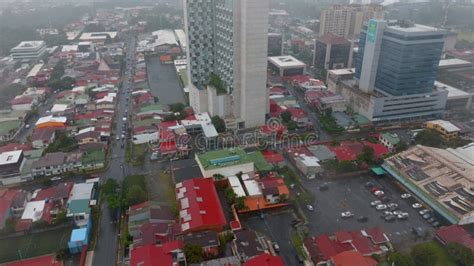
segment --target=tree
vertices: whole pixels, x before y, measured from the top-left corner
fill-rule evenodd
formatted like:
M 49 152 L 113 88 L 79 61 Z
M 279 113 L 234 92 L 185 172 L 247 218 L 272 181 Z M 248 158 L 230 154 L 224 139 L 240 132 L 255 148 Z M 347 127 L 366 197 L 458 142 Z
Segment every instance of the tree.
M 225 121 L 220 117 L 216 115 L 211 118 L 212 123 L 216 129 L 217 131 L 217 132 L 221 133 L 226 131 Z
M 417 134 L 415 138 L 416 143 L 419 144 L 426 146 L 434 147 L 438 147 L 440 148 L 444 146 L 445 144 L 445 140 L 436 131 L 429 129 L 425 129 Z
M 434 246 L 428 245 L 416 245 L 412 250 L 410 254 L 413 259 L 414 263 L 414 265 L 419 266 L 433 266 L 436 264 L 437 258 L 436 252 L 433 247 Z
M 372 163 L 374 160 L 374 150 L 372 147 L 368 146 L 364 146 L 361 153 L 357 156 L 357 159 L 362 162 L 364 162 L 368 164 Z
M 406 150 L 408 147 L 407 143 L 403 141 L 400 141 L 396 147 L 396 151 L 399 152 Z
M 101 186 L 101 190 L 102 194 L 106 196 L 109 195 L 117 193 L 119 186 L 118 182 L 114 179 L 108 178 L 105 183 Z
M 132 185 L 127 191 L 126 196 L 126 200 L 129 205 L 134 205 L 136 204 L 141 203 L 147 200 L 147 196 L 144 190 L 138 185 Z
M 394 265 L 399 266 L 413 266 L 414 264 L 413 259 L 409 256 L 411 255 L 403 253 L 397 252 L 391 252 L 388 257 L 388 261 L 393 263 Z
M 196 263 L 201 263 L 204 259 L 204 253 L 202 249 L 199 245 L 192 244 L 190 243 L 186 243 L 183 249 L 184 253 L 185 253 L 186 261 L 191 264 Z
M 226 94 L 227 92 L 227 91 L 224 86 L 224 84 L 222 80 L 219 75 L 215 74 L 216 73 L 211 73 L 209 77 L 209 80 L 208 84 L 216 89 L 217 95 Z
M 452 259 L 459 265 L 467 266 L 470 265 L 474 265 L 474 252 L 470 249 L 465 246 L 458 243 L 451 243 L 446 246 L 446 248 L 447 252 Z
M 247 206 L 245 204 L 245 197 L 236 197 L 235 200 L 235 206 L 237 210 L 242 210 L 247 208 Z
M 104 42 L 105 46 L 106 45 L 113 43 L 113 41 L 109 34 L 108 33 Z
M 230 204 L 234 204 L 236 200 L 236 195 L 232 188 L 233 187 L 227 187 L 224 192 L 227 199 Z
M 292 117 L 292 116 L 291 112 L 287 111 L 285 111 L 280 114 L 280 118 L 282 119 L 282 122 L 286 124 L 290 122 Z

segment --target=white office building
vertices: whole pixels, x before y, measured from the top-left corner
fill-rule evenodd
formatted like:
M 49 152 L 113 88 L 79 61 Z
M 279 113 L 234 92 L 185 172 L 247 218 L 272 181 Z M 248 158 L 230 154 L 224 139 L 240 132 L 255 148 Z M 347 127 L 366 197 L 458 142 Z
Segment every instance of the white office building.
M 31 60 L 40 59 L 46 52 L 46 43 L 43 41 L 23 41 L 15 47 L 10 50 L 11 56 L 14 59 L 20 59 Z
M 266 77 L 268 41 L 267 37 L 268 27 L 269 0 L 184 0 L 184 10 L 187 52 L 190 99 L 190 103 L 196 113 L 210 112 L 211 116 L 218 115 L 226 118 L 233 117 L 240 127 L 256 127 L 265 123 L 265 115 L 268 110 L 268 93 L 266 87 Z M 219 86 L 209 86 L 211 77 L 218 80 Z

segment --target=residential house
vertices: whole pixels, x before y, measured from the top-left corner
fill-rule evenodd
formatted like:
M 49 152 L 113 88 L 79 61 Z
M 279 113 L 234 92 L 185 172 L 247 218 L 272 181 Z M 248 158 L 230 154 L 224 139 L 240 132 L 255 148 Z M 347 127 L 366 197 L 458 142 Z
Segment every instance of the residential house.
M 442 227 L 436 231 L 435 239 L 443 245 L 447 245 L 451 243 L 457 243 L 464 246 L 474 252 L 474 236 L 461 226 L 459 225 L 451 225 L 449 226 Z
M 232 243 L 232 251 L 234 255 L 238 257 L 241 262 L 245 262 L 264 253 L 267 253 L 268 248 L 265 239 L 261 236 L 260 236 L 253 230 L 242 229 L 234 232 L 235 237 Z
M 28 192 L 24 190 L 17 190 L 17 192 L 10 206 L 12 214 L 14 217 L 19 218 L 22 214 L 27 204 L 31 199 L 31 193 Z
M 97 131 L 96 132 L 94 128 L 89 128 L 89 130 L 85 130 L 85 131 L 82 130 L 77 133 L 74 137 L 74 138 L 80 146 L 82 144 L 92 143 L 96 143 L 100 141 L 101 141 L 101 133 Z
M 262 178 L 260 181 L 260 185 L 262 189 L 262 193 L 265 198 L 266 202 L 269 204 L 274 204 L 279 203 L 285 201 L 289 198 L 289 191 L 282 178 L 268 177 L 266 178 Z
M 32 142 L 32 147 L 35 149 L 41 149 L 46 147 L 50 144 L 54 142 L 56 134 L 56 128 L 52 127 L 47 127 L 43 128 L 35 128 L 33 132 L 31 140 Z
M 267 253 L 263 253 L 263 254 L 257 256 L 250 259 L 243 263 L 243 266 L 284 266 L 285 264 L 281 256 L 274 256 Z
M 291 120 L 295 122 L 297 126 L 297 127 L 302 128 L 310 126 L 312 126 L 312 124 L 308 116 L 304 110 L 300 108 L 296 108 L 292 107 L 287 109 L 291 114 Z
M 130 266 L 150 266 L 154 265 L 167 266 L 177 266 L 184 262 L 185 258 L 184 254 L 182 250 L 184 246 L 181 241 L 174 241 L 161 246 L 152 244 L 136 247 L 130 248 Z
M 135 205 L 129 207 L 128 213 L 129 217 L 128 224 L 128 230 L 129 234 L 135 238 L 139 236 L 140 228 L 143 225 L 148 223 L 153 224 L 169 224 L 174 223 L 175 217 L 172 212 L 171 208 L 165 205 L 161 205 L 156 202 L 150 201 L 146 201 L 146 202 Z
M 360 252 L 354 251 L 345 251 L 331 257 L 328 264 L 330 265 L 339 266 L 350 266 L 354 265 L 363 266 L 376 266 L 380 264 L 374 259 L 375 258 L 363 256 Z
M 217 232 L 209 230 L 205 231 L 184 234 L 179 236 L 178 239 L 185 243 L 188 243 L 199 246 L 203 249 L 204 255 L 212 257 L 219 255 L 219 240 Z
M 390 152 L 395 152 L 400 142 L 400 139 L 396 133 L 391 133 L 385 132 L 387 133 L 383 133 L 379 134 L 379 142 L 383 144 Z
M 56 152 L 52 153 L 48 153 L 42 157 L 37 160 L 33 162 L 31 167 L 33 176 L 45 176 L 58 175 L 66 173 L 72 171 L 79 171 L 82 166 L 81 162 L 82 154 L 81 152 L 66 153 L 62 152 Z
M 227 222 L 212 178 L 195 178 L 176 183 L 176 197 L 178 201 L 179 209 L 179 222 L 183 233 L 203 231 L 204 230 L 213 230 L 217 232 L 222 231 Z
M 426 121 L 426 128 L 434 130 L 438 132 L 446 141 L 452 140 L 458 137 L 460 130 L 460 128 L 459 128 L 450 122 L 445 120 L 434 120 L 430 121 Z
M 79 183 L 74 185 L 69 195 L 67 206 L 67 216 L 72 217 L 77 227 L 85 227 L 89 224 L 90 220 L 89 219 L 92 205 L 95 204 L 94 200 L 96 196 L 97 183 Z
M 37 98 L 28 96 L 17 96 L 12 100 L 10 101 L 11 107 L 12 110 L 21 111 L 31 111 L 38 103 Z

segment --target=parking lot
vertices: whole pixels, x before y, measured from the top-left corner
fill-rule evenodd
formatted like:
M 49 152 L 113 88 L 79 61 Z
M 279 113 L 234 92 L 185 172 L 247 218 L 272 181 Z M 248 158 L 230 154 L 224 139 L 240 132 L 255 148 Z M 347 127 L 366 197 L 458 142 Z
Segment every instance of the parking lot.
M 155 57 L 148 60 L 147 63 L 148 80 L 150 88 L 153 94 L 158 97 L 159 103 L 164 104 L 171 104 L 180 102 L 183 103 L 185 102 L 185 97 L 184 92 L 181 86 L 173 64 L 169 65 L 162 64 L 159 59 L 159 57 Z
M 420 209 L 416 210 L 411 206 L 416 200 L 412 198 L 408 199 L 401 199 L 402 192 L 395 185 L 389 181 L 390 177 L 378 178 L 377 179 L 367 176 L 362 177 L 356 177 L 333 180 L 326 179 L 308 180 L 303 180 L 304 186 L 314 194 L 315 198 L 313 205 L 314 210 L 310 211 L 306 206 L 302 206 L 310 222 L 309 226 L 310 234 L 317 235 L 325 233 L 331 234 L 339 230 L 358 230 L 375 226 L 381 227 L 395 245 L 400 244 L 413 243 L 433 235 L 435 229 L 418 214 Z M 408 213 L 409 217 L 405 220 L 396 219 L 390 222 L 385 221 L 381 216 L 384 211 L 377 211 L 370 203 L 378 199 L 365 185 L 369 180 L 384 191 L 386 197 L 390 198 L 392 203 L 398 203 L 398 209 Z M 348 218 L 341 218 L 341 212 L 350 211 L 355 216 Z M 421 228 L 422 234 L 418 237 L 412 232 L 412 228 Z M 327 190 L 322 191 L 318 188 L 325 183 L 327 184 Z M 361 222 L 357 218 L 361 216 L 367 217 L 367 221 Z

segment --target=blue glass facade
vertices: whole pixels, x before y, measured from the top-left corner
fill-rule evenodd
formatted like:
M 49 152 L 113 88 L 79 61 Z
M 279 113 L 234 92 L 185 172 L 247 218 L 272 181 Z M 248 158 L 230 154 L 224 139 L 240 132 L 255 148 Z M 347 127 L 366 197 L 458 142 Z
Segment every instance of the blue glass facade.
M 404 95 L 429 92 L 433 90 L 434 83 L 436 78 L 439 62 L 442 52 L 444 40 L 444 35 L 441 33 L 426 34 L 424 31 L 417 35 L 412 33 L 408 34 L 399 33 L 388 28 L 384 32 L 382 41 L 375 82 L 375 88 L 386 92 L 392 95 Z M 360 36 L 359 50 L 356 61 L 356 71 L 355 76 L 359 79 L 361 70 L 366 38 L 365 28 Z

